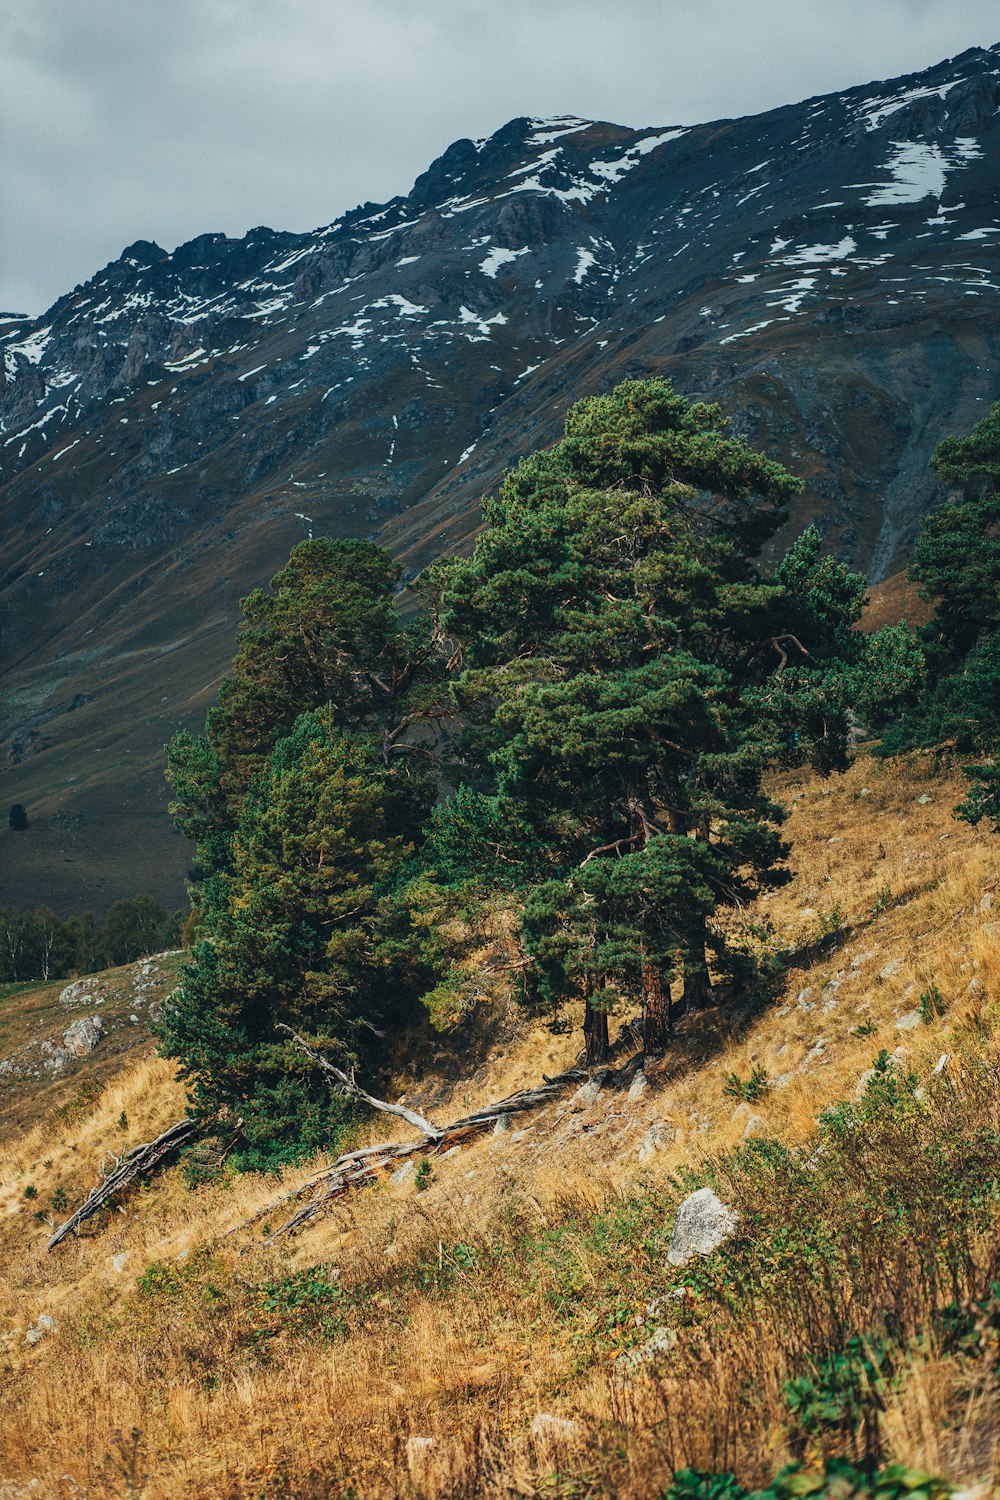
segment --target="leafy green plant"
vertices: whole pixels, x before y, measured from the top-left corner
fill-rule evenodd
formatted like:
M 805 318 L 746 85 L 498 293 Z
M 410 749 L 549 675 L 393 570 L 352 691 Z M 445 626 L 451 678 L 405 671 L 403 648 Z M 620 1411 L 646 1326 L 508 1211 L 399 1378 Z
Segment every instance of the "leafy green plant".
M 181 1269 L 177 1264 L 161 1261 L 152 1261 L 137 1279 L 137 1292 L 143 1297 L 152 1298 L 164 1296 L 177 1296 L 182 1292 L 184 1277 Z
M 784 1387 L 786 1405 L 797 1427 L 811 1438 L 833 1432 L 855 1432 L 868 1413 L 882 1409 L 894 1370 L 894 1350 L 885 1338 L 855 1336 L 847 1340 L 844 1348 L 818 1361 L 804 1374 L 786 1381 Z
M 425 1157 L 417 1167 L 414 1179 L 414 1184 L 417 1191 L 424 1191 L 430 1186 L 433 1180 L 433 1170 L 430 1162 Z
M 820 914 L 820 938 L 835 936 L 841 932 L 845 924 L 845 914 L 842 904 L 838 902 L 827 911 Z
M 893 889 L 890 883 L 884 883 L 877 891 L 871 907 L 871 914 L 874 918 L 889 909 L 895 900 Z
M 849 1035 L 856 1038 L 866 1038 L 875 1035 L 878 1029 L 877 1024 L 873 1021 L 867 1020 L 850 1029 Z
M 23 1194 L 25 1200 L 30 1201 L 37 1197 L 37 1187 L 33 1184 L 30 1183 L 25 1186 Z
M 735 1072 L 729 1075 L 723 1087 L 723 1092 L 727 1097 L 739 1099 L 748 1102 L 756 1102 L 764 1095 L 770 1085 L 766 1068 L 754 1066 L 748 1079 L 742 1080 Z
M 259 1301 L 262 1311 L 270 1316 L 274 1324 L 273 1331 L 284 1331 L 294 1336 L 319 1338 L 328 1342 L 341 1337 L 346 1329 L 345 1308 L 346 1294 L 336 1279 L 336 1270 L 325 1264 L 320 1264 L 270 1282 L 260 1291 Z
M 875 1497 L 879 1500 L 947 1500 L 953 1489 L 946 1480 L 895 1464 L 869 1471 L 840 1458 L 827 1460 L 823 1470 L 805 1470 L 800 1463 L 783 1467 L 766 1488 L 750 1493 L 729 1473 L 713 1474 L 707 1471 L 683 1470 L 677 1472 L 669 1489 L 661 1494 L 660 1500 L 803 1500 L 806 1496 L 818 1500 L 850 1500 L 854 1497 Z
M 929 989 L 921 993 L 919 997 L 919 1007 L 923 1023 L 927 1025 L 945 1013 L 946 1006 L 937 984 L 933 982 Z
M 65 1186 L 59 1185 L 54 1191 L 52 1196 L 51 1203 L 52 1210 L 57 1213 L 63 1212 L 68 1206 L 69 1199 Z

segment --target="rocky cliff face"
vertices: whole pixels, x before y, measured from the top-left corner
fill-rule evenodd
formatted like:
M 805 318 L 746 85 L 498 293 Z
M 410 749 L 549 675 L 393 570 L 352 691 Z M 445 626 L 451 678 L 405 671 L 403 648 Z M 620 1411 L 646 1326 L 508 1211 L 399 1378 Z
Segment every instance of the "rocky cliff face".
M 293 542 L 312 531 L 376 536 L 396 551 L 411 574 L 440 551 L 471 544 L 481 496 L 516 456 L 554 438 L 568 403 L 629 375 L 666 372 L 687 393 L 720 401 L 740 430 L 808 480 L 796 521 L 816 520 L 839 554 L 879 578 L 901 563 L 933 491 L 926 460 L 940 434 L 969 427 L 996 394 L 1000 127 L 1000 48 L 971 51 L 926 72 L 734 121 L 638 131 L 576 119 L 513 121 L 488 140 L 455 142 L 402 199 L 362 207 L 309 236 L 256 229 L 239 241 L 206 234 L 170 254 L 142 240 L 35 321 L 0 320 L 0 479 L 6 539 L 0 620 L 9 686 L 2 723 L 11 799 L 34 809 L 33 830 L 3 836 L 4 897 L 96 905 L 142 884 L 169 896 L 187 856 L 164 822 L 158 748 L 178 724 L 198 722 L 231 653 L 238 597 L 278 568 Z

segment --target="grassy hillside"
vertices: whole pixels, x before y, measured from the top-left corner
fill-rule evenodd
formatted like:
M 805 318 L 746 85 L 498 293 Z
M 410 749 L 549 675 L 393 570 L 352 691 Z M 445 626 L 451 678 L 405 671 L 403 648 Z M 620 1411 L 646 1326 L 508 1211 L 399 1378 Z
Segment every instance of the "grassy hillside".
M 733 1470 L 745 1487 L 763 1486 L 789 1460 L 816 1472 L 831 1455 L 926 1470 L 975 1495 L 989 1496 L 1000 1457 L 1000 1396 L 997 1381 L 1000 1263 L 1000 843 L 950 817 L 962 780 L 931 753 L 887 764 L 862 755 L 844 778 L 784 777 L 796 879 L 745 916 L 783 963 L 775 994 L 735 1017 L 709 1012 L 683 1024 L 675 1049 L 636 1086 L 564 1099 L 395 1180 L 341 1199 L 297 1236 L 267 1240 L 282 1214 L 249 1221 L 282 1187 L 253 1175 L 190 1187 L 192 1173 L 173 1169 L 49 1255 L 47 1215 L 88 1192 L 107 1153 L 149 1138 L 183 1111 L 181 1088 L 133 1022 L 130 1047 L 113 1050 L 115 1032 L 57 1081 L 1 1079 L 0 1248 L 8 1274 L 0 1285 L 0 1496 L 22 1496 L 483 1496 L 648 1497 L 667 1492 L 676 1469 Z M 394 1094 L 445 1120 L 570 1064 L 579 1040 L 504 1018 L 485 1063 L 458 1085 L 425 1060 L 414 1077 L 401 1064 Z M 676 1267 L 667 1258 L 678 1203 L 705 1183 L 739 1214 L 734 1236 L 715 1253 Z M 58 992 L 35 986 L 0 998 L 0 1054 L 7 1057 L 33 1027 L 57 1028 Z M 377 1120 L 366 1139 L 392 1137 Z M 286 1173 L 289 1190 L 310 1172 Z

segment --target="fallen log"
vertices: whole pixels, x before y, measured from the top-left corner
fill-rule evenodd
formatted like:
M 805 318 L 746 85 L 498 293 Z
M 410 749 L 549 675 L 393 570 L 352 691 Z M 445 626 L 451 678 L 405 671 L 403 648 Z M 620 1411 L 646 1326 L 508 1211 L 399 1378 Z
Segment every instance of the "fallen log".
M 138 1179 L 155 1169 L 165 1157 L 193 1139 L 197 1130 L 195 1122 L 186 1118 L 172 1125 L 152 1142 L 135 1146 L 116 1159 L 113 1167 L 93 1189 L 84 1202 L 52 1235 L 46 1247 L 50 1252 L 65 1238 Z
M 590 1076 L 584 1068 L 574 1067 L 533 1089 L 523 1090 L 439 1128 L 434 1136 L 424 1133 L 420 1141 L 374 1145 L 343 1155 L 295 1189 L 271 1201 L 225 1234 L 223 1238 L 240 1232 L 296 1202 L 302 1203 L 289 1218 L 265 1238 L 269 1242 L 289 1233 L 316 1218 L 331 1201 L 358 1187 L 379 1180 L 387 1166 L 414 1155 L 436 1155 L 471 1136 L 486 1132 L 503 1116 L 528 1112 L 548 1103 L 571 1085 L 579 1085 Z M 628 1074 L 636 1060 L 630 1058 L 618 1073 L 603 1069 L 609 1079 Z M 308 1202 L 300 1202 L 311 1193 Z

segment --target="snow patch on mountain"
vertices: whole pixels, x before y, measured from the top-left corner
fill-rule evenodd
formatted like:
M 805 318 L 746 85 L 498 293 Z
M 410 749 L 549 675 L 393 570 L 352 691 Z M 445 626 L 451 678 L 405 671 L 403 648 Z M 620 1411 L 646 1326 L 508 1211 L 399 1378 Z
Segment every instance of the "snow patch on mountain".
M 520 257 L 532 253 L 530 247 L 525 247 L 516 251 L 500 247 L 493 247 L 480 264 L 479 268 L 482 274 L 495 280 L 498 270 L 503 266 L 515 261 Z
M 892 141 L 892 154 L 884 169 L 892 176 L 890 181 L 881 185 L 870 185 L 876 188 L 865 200 L 866 206 L 873 207 L 889 204 L 914 204 L 928 197 L 940 198 L 944 192 L 948 173 L 980 158 L 983 152 L 973 138 L 957 138 L 950 152 L 935 142 L 911 141 Z

